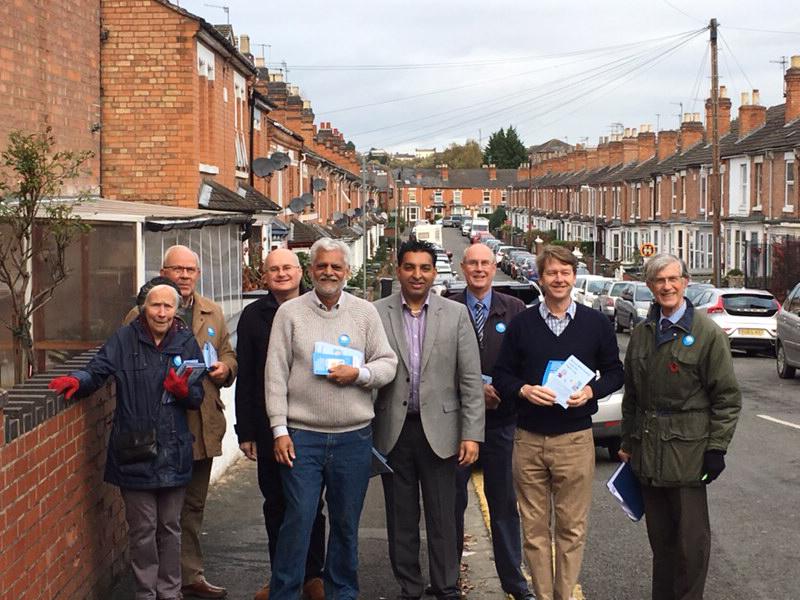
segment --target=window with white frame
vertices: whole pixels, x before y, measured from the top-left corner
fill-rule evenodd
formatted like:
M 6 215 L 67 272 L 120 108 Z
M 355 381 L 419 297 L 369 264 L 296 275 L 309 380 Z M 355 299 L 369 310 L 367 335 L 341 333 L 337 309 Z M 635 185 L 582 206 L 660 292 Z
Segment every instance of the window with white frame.
M 686 175 L 682 173 L 680 178 L 681 182 L 681 207 L 680 212 L 684 214 L 686 213 L 687 194 L 686 183 Z
M 408 195 L 408 201 L 411 203 L 416 203 L 416 190 L 412 189 L 409 189 L 407 193 Z
M 795 162 L 792 157 L 792 160 L 787 159 L 785 165 L 785 193 L 784 206 L 783 210 L 788 212 L 794 210 L 794 204 L 793 204 L 795 193 Z
M 437 189 L 434 193 L 434 204 L 441 205 L 443 202 L 443 192 L 441 189 Z
M 418 219 L 418 206 L 409 206 L 407 209 L 407 214 L 408 222 L 412 223 L 416 223 Z
M 483 204 L 490 204 L 491 202 L 491 191 L 489 190 L 483 190 Z
M 461 204 L 462 202 L 462 190 L 454 190 L 453 193 L 453 200 L 454 204 Z
M 672 175 L 671 180 L 671 212 L 673 213 L 677 212 L 677 177 Z
M 245 125 L 247 112 L 247 91 L 245 78 L 239 72 L 234 72 L 234 119 L 236 162 L 236 168 L 238 171 L 247 172 L 249 165 L 247 146 L 245 139 L 245 133 L 247 129 Z
M 661 186 L 661 177 L 657 177 L 655 184 L 655 211 L 654 216 L 661 216 L 661 196 L 660 192 Z
M 656 190 L 657 186 L 652 180 L 649 184 L 649 190 L 650 210 L 649 214 L 650 220 L 654 218 L 656 214 Z
M 708 173 L 705 169 L 701 169 L 700 178 L 701 176 L 700 187 L 701 187 L 700 194 L 700 205 L 699 210 L 700 214 L 704 214 L 707 212 L 708 202 Z
M 262 112 L 258 109 L 254 107 L 253 114 L 253 126 L 255 130 L 261 130 L 262 122 Z
M 199 42 L 197 44 L 197 73 L 202 77 L 204 77 L 211 81 L 215 80 L 215 56 L 213 51 Z
M 739 212 L 747 212 L 749 204 L 748 168 L 747 162 L 739 165 L 739 177 L 740 181 L 739 200 Z
M 754 208 L 758 210 L 762 208 L 762 196 L 763 174 L 763 163 L 757 160 L 753 167 L 753 175 L 754 197 Z

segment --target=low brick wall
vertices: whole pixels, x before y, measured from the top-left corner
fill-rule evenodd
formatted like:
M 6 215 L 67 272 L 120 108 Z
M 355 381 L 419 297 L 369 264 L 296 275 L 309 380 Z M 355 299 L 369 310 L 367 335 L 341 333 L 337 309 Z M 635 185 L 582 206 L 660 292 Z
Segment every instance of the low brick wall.
M 127 539 L 123 504 L 117 488 L 102 482 L 106 445 L 115 403 L 113 383 L 108 384 L 90 397 L 67 403 L 45 387 L 50 378 L 85 364 L 90 355 L 83 355 L 57 371 L 39 376 L 6 392 L 0 390 L 0 591 L 2 598 L 29 599 L 108 599 L 114 583 L 127 567 Z

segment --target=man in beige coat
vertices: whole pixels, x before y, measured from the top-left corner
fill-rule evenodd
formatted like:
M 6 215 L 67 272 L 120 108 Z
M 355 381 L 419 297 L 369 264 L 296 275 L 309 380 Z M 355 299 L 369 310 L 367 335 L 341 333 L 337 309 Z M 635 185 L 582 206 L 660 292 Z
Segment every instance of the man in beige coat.
M 167 249 L 164 255 L 160 274 L 176 283 L 181 291 L 181 305 L 177 314 L 192 330 L 201 350 L 207 341 L 216 351 L 218 359 L 209 370 L 208 376 L 204 378 L 204 399 L 199 411 L 189 411 L 187 415 L 190 429 L 194 437 L 193 452 L 194 459 L 192 480 L 187 488 L 181 516 L 182 535 L 181 540 L 182 591 L 185 598 L 224 598 L 227 593 L 225 588 L 213 585 L 205 580 L 200 535 L 213 458 L 222 454 L 222 439 L 226 430 L 223 404 L 220 398 L 220 388 L 232 385 L 237 373 L 236 355 L 231 344 L 225 318 L 219 305 L 197 293 L 195 288 L 200 276 L 199 256 L 188 247 L 177 245 Z M 126 324 L 138 316 L 138 309 L 132 309 L 125 319 Z

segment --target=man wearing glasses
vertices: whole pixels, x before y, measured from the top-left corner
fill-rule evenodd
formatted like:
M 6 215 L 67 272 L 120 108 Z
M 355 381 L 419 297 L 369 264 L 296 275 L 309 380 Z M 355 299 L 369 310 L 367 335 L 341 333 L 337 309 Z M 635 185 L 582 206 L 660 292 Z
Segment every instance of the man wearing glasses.
M 280 465 L 274 458 L 272 432 L 266 412 L 264 380 L 268 346 L 275 314 L 283 303 L 306 292 L 302 285 L 302 268 L 295 253 L 286 249 L 274 249 L 266 257 L 263 281 L 270 293 L 245 307 L 237 325 L 237 351 L 239 367 L 235 401 L 236 409 L 236 429 L 240 448 L 248 459 L 257 461 L 258 483 L 264 499 L 263 511 L 267 533 L 270 564 L 274 564 L 279 532 L 284 518 L 286 505 L 280 473 Z M 321 576 L 324 563 L 325 539 L 325 519 L 320 502 L 311 533 L 311 539 L 306 560 L 305 580 L 303 587 L 304 595 L 310 600 L 325 600 Z M 255 596 L 253 600 L 269 600 L 268 582 Z
M 181 515 L 181 555 L 182 591 L 185 598 L 224 598 L 227 594 L 225 588 L 210 584 L 204 577 L 203 557 L 200 545 L 200 533 L 210 478 L 213 457 L 222 455 L 222 439 L 226 430 L 223 404 L 220 398 L 220 388 L 231 386 L 237 374 L 237 359 L 229 339 L 229 334 L 221 307 L 195 290 L 200 276 L 199 256 L 184 245 L 174 245 L 164 253 L 160 274 L 174 282 L 180 290 L 181 301 L 177 314 L 191 329 L 201 350 L 208 341 L 218 356 L 203 380 L 204 398 L 200 411 L 187 411 L 189 428 L 194 437 L 192 478 L 187 488 Z M 128 323 L 139 315 L 138 309 L 134 308 L 126 317 Z

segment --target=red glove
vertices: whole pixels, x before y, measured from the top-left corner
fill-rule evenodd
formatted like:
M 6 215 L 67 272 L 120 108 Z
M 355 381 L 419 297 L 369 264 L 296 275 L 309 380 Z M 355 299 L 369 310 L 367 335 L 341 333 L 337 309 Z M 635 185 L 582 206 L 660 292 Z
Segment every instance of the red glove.
M 48 385 L 48 388 L 56 391 L 60 395 L 64 395 L 66 400 L 70 400 L 74 394 L 78 391 L 80 384 L 77 378 L 70 376 L 62 376 L 52 379 Z
M 192 368 L 187 368 L 180 377 L 176 372 L 174 368 L 171 367 L 163 383 L 164 389 L 175 396 L 176 398 L 183 399 L 187 398 L 189 394 L 189 385 L 188 383 Z

